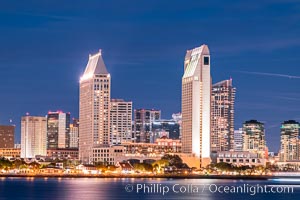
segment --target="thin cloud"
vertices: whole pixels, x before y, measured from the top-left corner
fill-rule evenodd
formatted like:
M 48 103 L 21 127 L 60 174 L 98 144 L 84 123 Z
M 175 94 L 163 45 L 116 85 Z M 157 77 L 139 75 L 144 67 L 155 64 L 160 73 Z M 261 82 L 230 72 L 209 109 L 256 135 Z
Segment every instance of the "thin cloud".
M 285 74 L 269 73 L 258 72 L 242 71 L 238 71 L 236 72 L 247 74 L 257 75 L 264 76 L 268 76 L 279 77 L 293 79 L 300 79 L 300 76 L 297 76 Z
M 5 12 L 8 14 L 23 16 L 27 16 L 41 18 L 47 18 L 53 20 L 72 20 L 79 19 L 78 17 L 68 16 L 58 15 L 46 14 L 40 13 L 24 12 Z
M 300 99 L 298 98 L 289 97 L 281 96 L 273 96 L 276 98 L 285 100 L 296 101 L 300 101 Z

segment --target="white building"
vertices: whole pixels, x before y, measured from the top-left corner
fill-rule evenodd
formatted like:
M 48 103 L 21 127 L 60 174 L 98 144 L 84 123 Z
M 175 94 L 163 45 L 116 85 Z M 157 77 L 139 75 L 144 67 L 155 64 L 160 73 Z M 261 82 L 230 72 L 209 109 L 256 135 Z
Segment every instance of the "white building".
M 239 128 L 239 130 L 235 130 L 234 133 L 234 151 L 239 152 L 239 151 L 243 151 L 243 132 L 242 128 Z
M 207 165 L 211 162 L 210 153 L 211 112 L 211 86 L 210 63 L 210 53 L 207 45 L 202 45 L 200 47 L 187 51 L 184 63 L 184 74 L 182 78 L 182 147 L 183 153 L 191 153 L 200 158 L 201 163 L 201 167 Z
M 74 124 L 70 124 L 70 141 L 69 148 L 78 148 L 79 144 L 79 128 L 78 126 L 74 126 Z
M 84 73 L 80 80 L 80 88 L 79 111 L 79 119 L 80 123 L 79 130 L 79 152 L 80 160 L 84 163 L 92 163 L 93 146 L 108 145 L 110 141 L 110 90 L 111 86 L 110 75 L 107 70 L 102 57 L 101 50 L 96 54 L 89 56 L 89 60 Z
M 46 117 L 42 117 L 24 116 L 21 120 L 21 158 L 35 158 L 36 155 L 45 156 L 47 155 L 47 119 Z
M 116 144 L 120 144 L 124 142 L 131 142 L 132 138 L 132 127 L 131 123 L 132 117 L 132 102 L 127 102 L 122 99 L 113 99 L 111 100 L 110 121 L 110 125 L 111 131 L 110 136 L 111 134 L 111 144 L 115 145 Z
M 266 159 L 260 157 L 260 155 L 256 153 L 252 153 L 247 151 L 236 152 L 228 151 L 217 152 L 217 163 L 223 162 L 231 164 L 237 166 L 259 166 L 261 165 L 266 166 Z
M 115 145 L 115 146 L 106 146 L 97 147 L 93 148 L 93 155 L 92 157 L 93 163 L 103 163 L 111 165 L 113 165 L 119 162 L 123 161 L 125 154 L 125 150 L 124 146 Z

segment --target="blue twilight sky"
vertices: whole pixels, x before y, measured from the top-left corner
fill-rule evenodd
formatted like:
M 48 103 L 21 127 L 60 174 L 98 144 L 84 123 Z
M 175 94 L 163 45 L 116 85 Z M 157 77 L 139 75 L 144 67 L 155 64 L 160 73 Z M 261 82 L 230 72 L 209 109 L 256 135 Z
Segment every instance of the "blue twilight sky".
M 204 43 L 209 45 L 211 56 L 211 72 L 214 83 L 232 77 L 234 85 L 237 89 L 235 116 L 235 129 L 239 128 L 245 120 L 256 119 L 265 123 L 267 143 L 271 151 L 279 151 L 280 123 L 288 119 L 300 120 L 300 4 L 298 0 L 220 1 L 159 0 L 155 1 L 141 0 L 121 1 L 55 1 L 29 1 L 0 0 L 0 124 L 9 124 L 10 118 L 17 127 L 16 141 L 20 141 L 20 119 L 27 111 L 32 115 L 45 115 L 50 110 L 70 111 L 73 117 L 78 117 L 78 102 L 79 78 L 83 72 L 87 62 L 89 53 L 96 53 L 100 47 L 103 51 L 103 58 L 112 77 L 112 98 L 122 98 L 133 101 L 134 108 L 154 108 L 161 109 L 163 118 L 171 118 L 171 114 L 181 110 L 181 79 L 183 72 L 183 62 L 186 50 L 199 46 Z

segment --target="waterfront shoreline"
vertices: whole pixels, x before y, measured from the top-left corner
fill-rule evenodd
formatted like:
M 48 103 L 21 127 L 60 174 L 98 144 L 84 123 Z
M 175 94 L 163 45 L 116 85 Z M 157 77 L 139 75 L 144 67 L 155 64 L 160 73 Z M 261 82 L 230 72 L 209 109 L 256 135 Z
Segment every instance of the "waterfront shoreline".
M 188 175 L 190 176 L 184 175 L 150 175 L 152 176 L 144 175 L 73 175 L 65 174 L 61 175 L 51 174 L 40 174 L 36 175 L 32 174 L 0 174 L 0 177 L 15 178 L 19 178 L 17 177 L 24 178 L 76 178 L 120 178 L 118 179 L 127 178 L 131 178 L 152 179 L 162 178 L 167 179 L 223 179 L 244 180 L 265 180 L 275 178 L 282 178 L 284 177 L 283 176 L 260 176 L 256 175 L 250 176 L 249 175 L 245 176 L 241 176 L 237 175 L 238 176 L 224 175 Z M 289 175 L 289 178 L 299 178 L 297 177 L 290 177 Z M 288 177 L 284 176 L 286 179 Z

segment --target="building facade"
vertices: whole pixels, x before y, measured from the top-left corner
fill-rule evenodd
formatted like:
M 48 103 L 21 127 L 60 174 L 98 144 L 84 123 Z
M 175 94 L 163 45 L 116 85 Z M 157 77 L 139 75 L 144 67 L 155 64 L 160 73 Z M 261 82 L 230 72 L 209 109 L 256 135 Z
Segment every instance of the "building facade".
M 113 145 L 120 144 L 124 142 L 131 142 L 132 140 L 132 102 L 127 102 L 122 99 L 113 99 L 111 100 L 110 119 L 110 126 L 111 144 Z
M 124 147 L 120 145 L 114 145 L 112 146 L 105 146 L 97 147 L 93 148 L 93 163 L 102 163 L 110 165 L 114 165 L 118 162 L 123 161 L 124 155 Z
M 243 151 L 248 151 L 251 153 L 258 153 L 261 157 L 265 157 L 266 147 L 265 133 L 264 124 L 255 120 L 249 120 L 251 121 L 246 121 L 243 125 Z
M 234 148 L 233 148 L 235 152 L 238 152 L 243 151 L 243 129 L 241 128 L 239 129 L 234 131 Z
M 69 148 L 78 148 L 79 146 L 79 120 L 77 119 L 73 119 L 73 123 L 71 124 L 70 125 L 70 130 L 69 139 L 70 143 L 69 144 Z
M 283 162 L 299 160 L 299 130 L 300 126 L 299 122 L 297 122 L 293 120 L 289 120 L 282 123 L 281 128 L 281 146 L 279 155 L 281 163 L 282 162 Z
M 5 125 L 0 125 L 0 148 L 14 148 L 14 140 L 15 126 Z
M 84 73 L 80 80 L 80 88 L 79 111 L 79 119 L 80 123 L 79 130 L 79 154 L 80 160 L 84 163 L 91 163 L 92 161 L 93 147 L 100 145 L 108 145 L 110 142 L 110 108 L 111 80 L 110 75 L 107 70 L 102 58 L 101 49 L 97 54 L 91 55 L 89 57 L 88 63 Z
M 259 154 L 257 153 L 250 152 L 244 151 L 239 152 L 229 151 L 225 151 L 221 152 L 218 152 L 217 155 L 217 163 L 218 163 L 222 162 L 231 164 L 237 166 L 266 166 L 266 160 L 265 158 L 261 158 Z
M 234 146 L 234 107 L 235 95 L 236 89 L 232 85 L 232 79 L 228 79 L 230 80 L 225 80 L 220 82 L 213 85 L 212 90 L 212 97 L 211 124 L 212 122 L 211 131 L 211 150 L 212 152 L 233 150 Z
M 74 148 L 75 149 L 68 149 L 62 148 L 64 149 L 47 149 L 47 158 L 49 158 L 53 160 L 57 159 L 64 160 L 62 159 L 73 160 L 78 160 L 79 158 L 78 153 L 78 149 Z
M 172 153 L 170 154 L 177 153 L 181 153 L 182 145 L 180 141 L 181 140 L 176 140 L 165 138 L 160 138 L 155 141 L 155 143 L 126 143 L 122 144 L 125 148 L 125 153 L 129 155 L 132 155 L 133 159 L 136 156 L 146 156 L 156 154 L 161 156 L 165 154 Z
M 200 166 L 198 167 L 207 166 L 211 162 L 210 153 L 211 118 L 211 86 L 210 63 L 210 55 L 208 45 L 203 45 L 201 46 L 187 51 L 184 63 L 184 74 L 182 78 L 182 153 L 195 154 L 195 156 L 200 158 Z
M 69 148 L 70 138 L 69 139 L 70 129 L 70 113 L 65 113 L 61 111 L 57 111 L 55 112 L 48 112 L 47 119 L 47 147 L 48 149 L 55 148 L 53 149 L 60 148 Z
M 20 158 L 21 150 L 20 148 L 0 148 L 0 157 L 3 157 L 7 159 L 13 160 L 19 158 Z
M 152 123 L 157 120 L 160 120 L 161 116 L 161 112 L 160 110 L 148 109 L 138 109 L 134 110 L 134 141 L 138 143 L 140 142 L 145 143 L 150 143 L 151 139 L 151 135 L 153 134 L 152 129 Z
M 180 154 L 181 150 L 181 144 L 180 140 L 175 140 L 163 138 L 161 139 L 157 139 L 155 143 L 124 143 L 121 145 L 102 146 L 93 148 L 93 163 L 105 163 L 110 165 L 114 165 L 118 162 L 127 161 L 131 161 L 140 163 L 144 162 L 145 163 L 150 162 L 161 159 L 162 156 L 166 154 Z
M 46 153 L 47 147 L 47 118 L 45 117 L 28 116 L 24 116 L 21 120 L 21 158 L 36 158 L 34 157 L 38 155 L 41 156 L 46 156 L 47 152 Z

